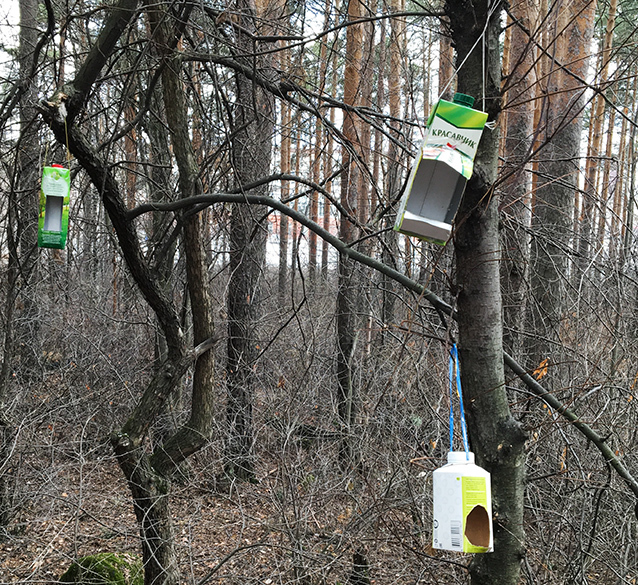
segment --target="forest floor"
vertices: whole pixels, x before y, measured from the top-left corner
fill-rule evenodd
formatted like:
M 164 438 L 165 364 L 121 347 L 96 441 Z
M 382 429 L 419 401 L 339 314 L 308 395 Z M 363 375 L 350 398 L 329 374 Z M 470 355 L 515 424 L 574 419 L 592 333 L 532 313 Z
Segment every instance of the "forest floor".
M 463 563 L 448 564 L 428 546 L 429 530 L 417 535 L 411 512 L 400 504 L 393 504 L 389 489 L 383 503 L 365 498 L 366 485 L 354 487 L 352 478 L 335 478 L 335 484 L 321 486 L 313 473 L 306 472 L 305 479 L 293 485 L 290 481 L 291 472 L 282 461 L 267 462 L 259 473 L 259 484 L 244 483 L 219 489 L 203 454 L 189 466 L 187 479 L 174 483 L 171 502 L 183 584 L 270 584 L 301 583 L 305 585 L 342 584 L 352 578 L 354 554 L 362 554 L 369 566 L 370 584 L 419 583 L 464 583 Z M 59 426 L 40 430 L 41 443 L 21 461 L 16 494 L 24 499 L 0 546 L 0 584 L 54 584 L 75 558 L 99 552 L 140 552 L 138 529 L 126 483 L 106 443 L 84 454 L 63 441 L 64 430 Z M 437 573 L 445 566 L 453 571 L 440 581 Z M 306 466 L 298 460 L 290 465 Z

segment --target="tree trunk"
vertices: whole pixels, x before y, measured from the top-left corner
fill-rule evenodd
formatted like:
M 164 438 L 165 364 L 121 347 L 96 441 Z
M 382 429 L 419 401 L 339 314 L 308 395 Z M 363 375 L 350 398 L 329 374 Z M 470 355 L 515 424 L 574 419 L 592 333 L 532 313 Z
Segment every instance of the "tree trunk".
M 579 219 L 580 225 L 578 247 L 579 264 L 580 274 L 584 273 L 589 265 L 591 252 L 596 252 L 595 212 L 597 208 L 604 221 L 604 210 L 607 205 L 606 196 L 598 191 L 601 166 L 605 165 L 601 158 L 602 154 L 603 134 L 602 130 L 605 122 L 606 101 L 603 95 L 597 94 L 593 100 L 590 118 L 590 138 L 588 145 L 585 174 L 585 186 L 582 204 L 582 209 Z M 609 67 L 612 57 L 613 38 L 617 5 L 617 0 L 610 0 L 606 29 L 600 54 L 599 86 L 604 93 L 609 74 Z
M 357 286 L 355 264 L 350 258 L 340 255 L 338 270 L 337 315 L 337 349 L 338 413 L 342 429 L 342 437 L 339 453 L 339 461 L 344 468 L 357 466 L 359 461 L 353 427 L 356 420 L 359 399 L 354 374 L 355 367 L 354 363 L 358 329 L 357 310 L 359 291 Z M 361 151 L 359 140 L 360 134 L 358 130 L 360 122 L 352 111 L 344 111 L 343 135 L 346 142 L 343 146 L 342 155 L 343 172 L 341 178 L 341 204 L 348 214 L 355 215 L 362 178 L 356 160 Z M 362 23 L 347 27 L 346 48 L 346 64 L 344 76 L 344 102 L 349 105 L 356 105 L 361 87 L 361 76 L 363 37 L 364 29 Z M 356 240 L 356 227 L 346 217 L 342 217 L 340 225 L 340 238 L 348 244 Z M 348 4 L 348 21 L 359 20 L 363 15 L 364 6 L 360 0 L 350 0 Z
M 528 32 L 537 29 L 537 4 L 531 1 L 517 3 L 511 7 L 511 14 L 514 21 L 508 29 L 508 64 L 504 87 L 506 93 L 505 130 L 503 151 L 504 164 L 502 173 L 506 176 L 501 188 L 501 199 L 503 254 L 501 273 L 503 291 L 504 333 L 505 350 L 514 357 L 520 354 L 520 335 L 523 329 L 528 275 L 529 251 L 529 233 L 531 193 L 531 178 L 529 161 L 533 145 L 534 130 L 533 123 L 534 119 L 533 98 L 535 94 L 535 51 Z
M 254 477 L 254 459 L 252 417 L 252 403 L 254 390 L 257 383 L 255 369 L 258 353 L 258 320 L 261 313 L 259 291 L 265 260 L 267 234 L 266 209 L 262 206 L 235 205 L 232 209 L 230 231 L 230 279 L 228 289 L 228 335 L 226 375 L 228 400 L 227 407 L 227 419 L 229 427 L 225 469 L 229 476 L 249 480 Z M 232 142 L 232 157 L 237 188 L 269 174 L 271 165 L 274 106 L 273 97 L 244 76 L 236 74 L 236 109 L 233 122 L 235 130 Z M 239 0 L 237 6 L 240 27 L 236 29 L 236 45 L 240 55 L 245 55 L 246 64 L 262 69 L 270 65 L 266 57 L 256 59 L 251 56 L 260 49 L 246 31 L 262 34 L 255 24 L 260 16 L 257 6 L 249 0 Z M 267 194 L 267 185 L 253 190 L 254 194 Z
M 479 464 L 491 473 L 494 520 L 494 553 L 475 555 L 470 568 L 472 585 L 517 585 L 524 548 L 523 513 L 525 456 L 524 451 L 525 434 L 510 413 L 505 384 L 503 358 L 501 300 L 499 273 L 498 203 L 493 191 L 498 159 L 498 132 L 496 128 L 484 132 L 476 159 L 474 173 L 468 184 L 457 219 L 455 246 L 457 258 L 458 318 L 463 394 L 467 409 L 471 445 Z M 485 30 L 489 2 L 474 2 L 474 11 L 467 10 L 464 0 L 448 0 L 446 10 L 451 26 L 453 43 L 456 49 L 458 62 L 468 59 L 458 75 L 458 90 L 476 96 L 486 95 L 485 108 L 492 121 L 496 121 L 500 112 L 500 53 L 498 44 L 500 11 L 494 11 Z M 486 29 L 486 62 L 481 63 L 482 51 L 470 52 L 472 45 Z M 486 73 L 485 84 L 482 77 L 483 65 Z
M 136 455 L 130 444 L 120 436 L 113 441 L 119 464 L 126 478 L 133 497 L 133 507 L 140 528 L 144 569 L 144 585 L 177 585 L 179 581 L 179 571 L 175 549 L 175 540 L 169 501 L 170 481 L 153 469 L 147 455 L 143 453 Z
M 2 362 L 0 368 L 0 461 L 6 462 L 11 455 L 16 429 L 13 418 L 16 413 L 14 405 L 22 402 L 22 398 L 13 399 L 11 371 L 16 371 L 21 383 L 37 382 L 41 373 L 40 367 L 41 351 L 38 314 L 39 307 L 36 289 L 38 282 L 38 257 L 37 238 L 39 195 L 38 191 L 39 151 L 36 104 L 37 100 L 37 79 L 31 79 L 38 33 L 37 0 L 20 0 L 20 36 L 18 57 L 21 83 L 25 86 L 19 105 L 20 129 L 14 179 L 8 197 L 8 252 L 6 292 L 4 312 Z M 6 527 L 13 516 L 13 497 L 14 481 L 11 465 L 6 464 L 0 474 L 0 528 Z M 17 296 L 21 296 L 23 309 L 16 308 Z M 19 366 L 14 359 L 19 358 Z
M 16 230 L 20 260 L 20 295 L 23 308 L 17 316 L 15 333 L 16 337 L 16 348 L 20 363 L 17 374 L 25 380 L 37 383 L 42 380 L 42 348 L 39 317 L 40 305 L 36 288 L 38 284 L 38 264 L 39 252 L 37 243 L 39 196 L 40 148 L 36 122 L 38 115 L 36 108 L 37 99 L 37 79 L 30 79 L 38 33 L 37 28 L 38 0 L 20 0 L 20 17 L 21 21 L 19 53 L 20 73 L 28 88 L 23 95 L 19 103 L 21 132 L 18 148 L 16 185 L 18 190 L 16 198 L 17 220 L 20 228 Z
M 279 236 L 280 240 L 279 247 L 278 287 L 279 301 L 283 305 L 288 290 L 288 261 L 289 239 L 289 220 L 287 215 L 283 213 L 279 215 Z M 286 103 L 281 103 L 281 109 L 282 133 L 280 149 L 280 162 L 281 172 L 285 174 L 290 173 L 291 161 L 291 134 L 290 129 L 291 119 L 290 106 Z M 281 200 L 287 201 L 290 191 L 290 185 L 288 181 L 282 181 L 281 190 Z
M 541 118 L 543 146 L 540 156 L 532 219 L 532 232 L 530 262 L 530 280 L 532 297 L 529 304 L 527 330 L 528 350 L 532 366 L 536 367 L 543 359 L 550 358 L 550 364 L 562 363 L 560 337 L 565 309 L 568 305 L 570 272 L 569 251 L 573 248 L 575 193 L 579 168 L 579 151 L 585 87 L 581 85 L 587 74 L 588 52 L 592 36 L 596 3 L 589 0 L 579 0 L 556 14 L 552 67 L 549 72 L 546 96 L 541 102 L 542 114 Z
M 390 27 L 388 86 L 388 103 L 391 120 L 390 131 L 392 139 L 388 144 L 387 161 L 387 169 L 385 185 L 386 203 L 390 203 L 398 199 L 403 180 L 403 166 L 398 142 L 403 138 L 403 130 L 398 121 L 401 115 L 401 104 L 402 56 L 405 51 L 405 21 L 399 17 L 391 18 Z M 382 321 L 385 326 L 393 323 L 395 318 L 396 284 L 391 280 L 382 274 Z M 382 251 L 382 259 L 385 264 L 393 265 L 398 255 L 398 247 L 397 234 L 391 228 L 395 218 L 387 214 L 384 219 L 386 231 L 383 237 L 385 241 Z M 396 13 L 401 11 L 403 7 L 401 0 L 392 0 L 390 7 L 391 13 Z M 387 335 L 385 329 L 381 332 L 380 339 L 383 344 Z M 406 236 L 405 241 L 409 247 L 409 240 Z

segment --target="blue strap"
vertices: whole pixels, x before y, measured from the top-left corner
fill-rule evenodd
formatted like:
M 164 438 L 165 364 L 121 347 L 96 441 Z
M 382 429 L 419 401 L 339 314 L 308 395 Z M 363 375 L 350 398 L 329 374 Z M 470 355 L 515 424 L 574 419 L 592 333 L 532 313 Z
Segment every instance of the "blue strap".
M 453 429 L 454 425 L 453 404 L 453 389 L 454 381 L 456 381 L 456 388 L 459 401 L 460 413 L 460 420 L 463 445 L 468 460 L 469 458 L 469 446 L 462 394 L 460 368 L 457 346 L 454 343 L 450 352 L 449 367 L 450 410 L 449 424 L 450 444 L 450 451 L 453 451 Z
M 454 360 L 452 351 L 450 351 L 449 360 L 449 403 L 450 407 L 449 412 L 449 439 L 450 451 L 453 451 L 454 420 L 453 403 L 454 370 Z

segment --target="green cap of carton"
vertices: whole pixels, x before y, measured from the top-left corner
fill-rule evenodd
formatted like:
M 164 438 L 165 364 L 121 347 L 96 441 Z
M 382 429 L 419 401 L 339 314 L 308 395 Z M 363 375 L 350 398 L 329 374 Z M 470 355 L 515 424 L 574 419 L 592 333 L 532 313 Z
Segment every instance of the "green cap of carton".
M 456 104 L 462 105 L 471 108 L 473 107 L 475 101 L 473 97 L 469 95 L 458 92 L 454 94 L 453 101 Z

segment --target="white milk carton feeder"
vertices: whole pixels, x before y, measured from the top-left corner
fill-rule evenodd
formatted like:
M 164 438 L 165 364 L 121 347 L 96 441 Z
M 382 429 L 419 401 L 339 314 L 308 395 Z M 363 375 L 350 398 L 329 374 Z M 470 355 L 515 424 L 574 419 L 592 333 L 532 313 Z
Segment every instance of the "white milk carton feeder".
M 459 206 L 467 181 L 472 176 L 474 160 L 488 114 L 472 108 L 474 98 L 457 92 L 452 102 L 440 99 L 428 120 L 425 137 L 414 163 L 405 192 L 401 200 L 394 229 L 401 233 L 444 245 L 451 235 L 453 221 Z
M 468 553 L 484 553 L 493 551 L 492 515 L 490 473 L 474 464 L 474 454 L 470 452 L 462 452 L 450 451 L 448 455 L 448 463 L 433 472 L 433 548 Z

